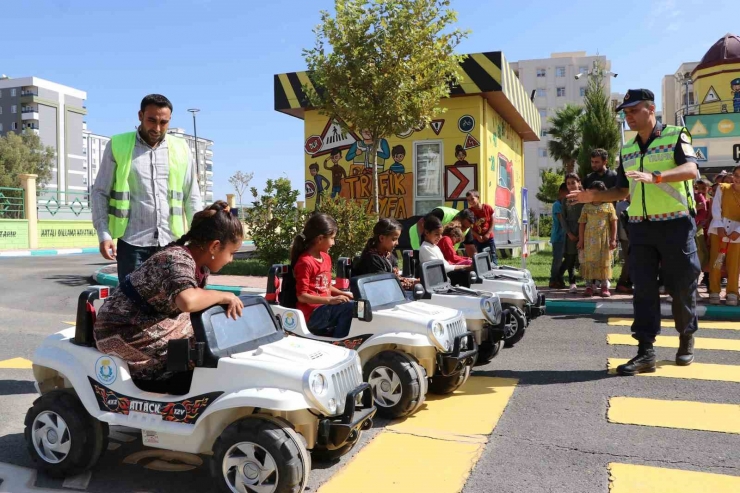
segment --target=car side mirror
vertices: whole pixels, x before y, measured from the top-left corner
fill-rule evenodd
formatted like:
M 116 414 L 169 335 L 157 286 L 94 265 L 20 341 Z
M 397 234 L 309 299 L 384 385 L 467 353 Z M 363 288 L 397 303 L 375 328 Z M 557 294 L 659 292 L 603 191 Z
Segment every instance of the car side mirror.
M 425 294 L 425 290 L 422 284 L 418 283 L 414 285 L 413 290 L 413 296 L 414 300 L 422 300 Z
M 369 322 L 372 321 L 372 309 L 369 300 L 359 299 L 354 301 L 353 317 L 365 322 Z

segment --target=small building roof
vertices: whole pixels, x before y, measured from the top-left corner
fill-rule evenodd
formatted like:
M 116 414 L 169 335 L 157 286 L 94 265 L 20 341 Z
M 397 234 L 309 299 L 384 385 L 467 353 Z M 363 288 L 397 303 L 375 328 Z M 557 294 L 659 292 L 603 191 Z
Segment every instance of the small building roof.
M 450 88 L 450 97 L 480 95 L 486 99 L 494 110 L 500 114 L 525 141 L 539 141 L 541 118 L 537 109 L 501 51 L 469 54 L 460 65 L 463 72 L 463 82 Z M 303 119 L 305 110 L 310 108 L 302 87 L 314 87 L 310 73 L 304 71 L 274 75 L 274 98 L 275 110 Z
M 740 63 L 740 36 L 728 33 L 712 45 L 703 57 L 692 73 L 693 74 L 700 70 L 727 63 Z

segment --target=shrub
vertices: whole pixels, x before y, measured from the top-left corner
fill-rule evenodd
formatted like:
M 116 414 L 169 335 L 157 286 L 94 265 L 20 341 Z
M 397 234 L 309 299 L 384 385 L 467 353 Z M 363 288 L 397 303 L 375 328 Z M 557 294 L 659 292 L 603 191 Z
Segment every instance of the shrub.
M 550 237 L 552 229 L 553 221 L 553 217 L 548 215 L 540 215 L 539 222 L 539 237 Z
M 334 246 L 329 253 L 334 264 L 339 257 L 352 257 L 361 253 L 367 241 L 372 235 L 372 231 L 378 217 L 368 213 L 366 204 L 340 197 L 333 199 L 323 199 L 318 210 L 331 216 L 337 221 L 338 231 Z

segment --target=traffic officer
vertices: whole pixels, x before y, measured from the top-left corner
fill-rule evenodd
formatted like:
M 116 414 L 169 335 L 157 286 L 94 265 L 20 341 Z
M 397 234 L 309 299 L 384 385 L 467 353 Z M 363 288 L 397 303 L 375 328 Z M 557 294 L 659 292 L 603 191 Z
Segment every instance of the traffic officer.
M 465 249 L 466 255 L 472 258 L 477 252 L 474 242 L 471 228 L 475 221 L 475 217 L 472 211 L 468 209 L 458 210 L 454 208 L 441 206 L 434 209 L 427 214 L 434 216 L 441 220 L 443 227 L 454 220 L 459 222 L 463 231 L 464 239 L 462 243 Z M 419 216 L 417 220 L 404 226 L 408 228 L 409 239 L 408 240 L 411 249 L 418 251 L 422 242 L 423 230 L 422 225 L 426 216 Z
M 655 115 L 654 93 L 646 89 L 636 89 L 628 91 L 617 111 L 624 110 L 626 120 L 631 130 L 637 131 L 636 137 L 623 146 L 616 188 L 604 191 L 586 190 L 569 194 L 568 199 L 580 203 L 618 201 L 630 196 L 628 232 L 630 243 L 629 259 L 630 275 L 634 284 L 634 321 L 632 325 L 633 337 L 638 340 L 638 355 L 616 369 L 621 376 L 655 371 L 656 361 L 653 345 L 661 327 L 661 316 L 658 277 L 663 279 L 667 290 L 672 297 L 672 312 L 680 339 L 676 360 L 676 365 L 685 366 L 693 362 L 694 333 L 698 328 L 696 305 L 698 278 L 701 271 L 695 241 L 696 226 L 694 221 L 693 180 L 698 179 L 698 169 L 689 131 L 682 127 L 658 124 Z

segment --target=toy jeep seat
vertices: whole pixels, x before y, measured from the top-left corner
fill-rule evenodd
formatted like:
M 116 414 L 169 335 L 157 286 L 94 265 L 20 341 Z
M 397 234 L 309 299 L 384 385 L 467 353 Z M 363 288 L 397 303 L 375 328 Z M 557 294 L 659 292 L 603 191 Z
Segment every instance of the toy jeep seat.
M 96 312 L 93 301 L 102 300 L 108 297 L 110 293 L 110 288 L 106 286 L 92 286 L 83 291 L 79 296 L 78 300 L 75 329 L 75 336 L 72 341 L 74 345 L 89 347 L 95 347 L 94 330 L 94 325 L 96 318 Z

